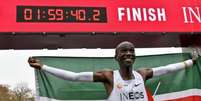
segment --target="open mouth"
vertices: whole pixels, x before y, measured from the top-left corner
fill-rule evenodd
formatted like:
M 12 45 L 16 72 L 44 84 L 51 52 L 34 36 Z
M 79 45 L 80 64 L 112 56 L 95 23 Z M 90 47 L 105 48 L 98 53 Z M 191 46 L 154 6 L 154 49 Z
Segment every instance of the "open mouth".
M 125 61 L 128 62 L 132 62 L 134 60 L 131 58 L 126 58 Z

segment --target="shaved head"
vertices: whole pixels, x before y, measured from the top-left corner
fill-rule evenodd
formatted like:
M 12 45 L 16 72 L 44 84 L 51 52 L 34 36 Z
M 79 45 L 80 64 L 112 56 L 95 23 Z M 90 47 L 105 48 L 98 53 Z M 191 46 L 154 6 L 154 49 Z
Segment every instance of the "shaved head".
M 128 41 L 124 41 L 122 42 L 117 45 L 116 50 L 122 46 L 126 44 L 126 45 L 129 44 L 134 46 L 133 43 L 132 43 Z
M 124 41 L 120 43 L 116 46 L 115 51 L 115 58 L 118 53 L 118 50 L 123 47 L 128 46 L 128 45 L 134 47 L 133 43 L 132 43 L 128 41 Z

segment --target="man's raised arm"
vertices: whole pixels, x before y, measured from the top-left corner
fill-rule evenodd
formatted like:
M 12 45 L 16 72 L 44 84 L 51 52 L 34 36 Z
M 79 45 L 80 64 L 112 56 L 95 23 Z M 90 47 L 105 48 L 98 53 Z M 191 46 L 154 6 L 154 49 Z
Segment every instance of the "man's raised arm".
M 192 59 L 190 59 L 182 62 L 171 64 L 164 66 L 163 66 L 152 68 L 153 72 L 153 77 L 158 76 L 159 76 L 173 72 L 181 70 L 187 68 L 191 67 L 193 64 L 194 63 Z
M 83 72 L 77 73 L 65 70 L 59 69 L 42 64 L 39 60 L 38 60 L 34 58 L 30 57 L 28 60 L 29 65 L 34 68 L 37 69 L 42 70 L 51 74 L 60 78 L 65 79 L 63 80 L 78 81 L 93 82 L 93 72 Z
M 153 77 L 155 77 L 163 75 L 174 72 L 187 68 L 194 66 L 192 65 L 195 64 L 198 57 L 197 55 L 197 57 L 193 57 L 193 58 L 182 62 L 170 64 L 169 65 L 157 67 L 144 69 L 138 71 L 142 74 L 142 75 L 145 81 Z

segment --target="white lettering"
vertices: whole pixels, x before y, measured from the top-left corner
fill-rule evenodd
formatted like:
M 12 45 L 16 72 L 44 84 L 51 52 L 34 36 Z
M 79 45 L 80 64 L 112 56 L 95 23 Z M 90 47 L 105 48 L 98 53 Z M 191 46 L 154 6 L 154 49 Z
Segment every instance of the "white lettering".
M 130 10 L 131 9 L 127 8 L 127 17 L 128 21 L 131 21 L 131 15 L 130 17 L 131 13 L 130 15 Z
M 201 15 L 199 9 L 200 11 L 199 7 L 194 7 L 194 9 L 191 7 L 182 7 L 184 18 L 184 23 L 195 23 L 196 20 L 197 22 L 201 23 Z
M 187 21 L 188 18 L 186 12 L 186 7 L 182 7 L 182 8 L 184 15 L 184 23 L 188 23 L 188 19 Z
M 161 9 L 157 8 L 158 21 L 166 21 L 166 16 L 165 9 L 163 8 Z
M 126 14 L 122 11 L 126 10 L 123 8 L 118 8 L 118 20 L 121 21 L 122 21 L 122 17 Z
M 192 18 L 193 17 L 192 14 L 193 14 L 195 18 L 196 18 L 198 22 L 201 22 L 201 19 L 199 11 L 199 7 L 194 7 L 196 8 L 196 12 L 190 7 L 188 7 L 189 12 L 191 21 L 192 24 L 194 22 Z
M 118 8 L 118 21 L 150 21 L 154 22 L 152 21 L 167 21 L 165 9 L 163 8 L 125 8 L 122 7 Z M 123 20 L 123 16 L 125 19 Z
M 146 8 L 143 8 L 143 13 L 144 21 L 147 21 L 147 15 Z
M 132 8 L 133 20 L 134 21 L 138 21 L 136 20 L 141 21 L 142 21 L 141 12 L 140 13 L 140 8 L 137 8 L 137 11 L 136 8 Z
M 150 21 L 155 21 L 156 19 L 156 17 L 154 13 L 155 13 L 155 9 L 154 8 L 150 8 L 148 11 L 148 13 L 151 15 L 149 17 Z

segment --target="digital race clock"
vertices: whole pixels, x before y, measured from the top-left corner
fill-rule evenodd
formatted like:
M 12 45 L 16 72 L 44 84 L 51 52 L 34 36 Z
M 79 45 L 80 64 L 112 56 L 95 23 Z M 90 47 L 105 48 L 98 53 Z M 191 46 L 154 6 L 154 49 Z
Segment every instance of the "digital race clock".
M 106 8 L 104 7 L 67 7 L 49 6 L 17 6 L 17 22 L 63 22 L 70 23 L 68 22 L 74 23 L 72 22 L 89 23 L 106 23 L 107 21 L 107 17 Z

